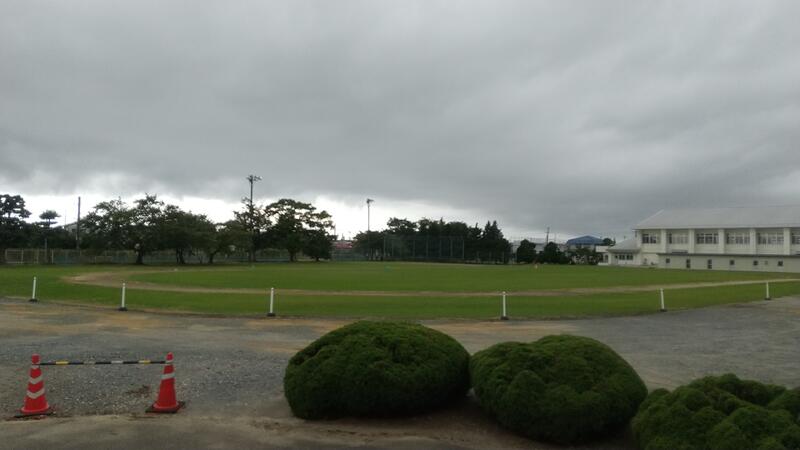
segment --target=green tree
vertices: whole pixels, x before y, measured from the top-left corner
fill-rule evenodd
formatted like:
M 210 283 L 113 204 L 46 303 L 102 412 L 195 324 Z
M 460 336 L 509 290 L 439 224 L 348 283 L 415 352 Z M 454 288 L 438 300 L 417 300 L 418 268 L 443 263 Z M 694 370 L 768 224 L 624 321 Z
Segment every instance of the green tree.
M 82 227 L 84 231 L 82 235 L 82 245 L 86 247 L 101 250 L 120 250 L 132 248 L 131 237 L 131 225 L 132 213 L 130 208 L 120 199 L 98 203 L 91 212 L 82 219 Z
M 24 199 L 20 195 L 0 194 L 0 215 L 8 219 L 27 219 L 31 214 L 25 207 L 26 204 Z
M 324 233 L 327 239 L 331 239 L 329 231 L 333 229 L 333 222 L 331 216 L 325 211 L 317 211 L 315 207 L 309 203 L 305 203 L 290 199 L 282 199 L 264 207 L 265 216 L 274 224 L 267 231 L 267 242 L 279 248 L 286 249 L 292 262 L 296 261 L 298 253 L 305 249 L 310 238 L 322 239 L 318 233 Z
M 333 237 L 323 230 L 314 230 L 312 231 L 308 231 L 303 248 L 303 253 L 309 257 L 314 258 L 317 262 L 321 259 L 331 259 L 332 241 Z
M 235 220 L 237 220 L 247 232 L 249 238 L 246 248 L 248 252 L 248 260 L 255 263 L 255 254 L 257 250 L 263 248 L 266 243 L 265 236 L 271 224 L 266 212 L 266 208 L 254 205 L 247 197 L 242 200 L 242 211 L 234 211 Z
M 531 241 L 525 240 L 521 241 L 516 253 L 516 263 L 533 263 L 536 257 L 535 250 L 535 243 L 529 242 Z
M 25 201 L 20 195 L 0 194 L 0 258 L 4 257 L 5 249 L 16 247 L 24 247 L 28 242 L 31 231 L 31 226 L 23 220 L 29 217 L 31 213 L 25 207 Z
M 383 259 L 384 233 L 377 231 L 371 231 L 367 232 L 359 232 L 354 238 L 354 249 L 365 255 L 368 260 L 372 260 Z
M 215 226 L 206 216 L 184 211 L 174 205 L 168 205 L 164 210 L 163 224 L 161 228 L 163 235 L 161 236 L 162 242 L 165 247 L 174 249 L 177 263 L 184 265 L 186 256 L 194 254 L 196 250 L 204 250 L 215 247 L 216 235 L 217 231 Z
M 208 263 L 212 265 L 217 254 L 230 255 L 240 249 L 248 249 L 252 242 L 250 232 L 237 220 L 229 220 L 231 221 L 216 225 L 216 232 L 214 241 L 208 242 L 209 247 L 204 250 L 208 256 Z
M 543 250 L 539 255 L 539 262 L 553 264 L 566 264 L 569 262 L 569 258 L 560 250 L 557 244 L 553 242 L 548 242 L 545 246 Z
M 386 232 L 390 234 L 401 236 L 414 236 L 417 232 L 417 224 L 406 219 L 401 219 L 392 217 L 387 223 L 387 228 Z
M 50 228 L 52 224 L 56 221 L 57 218 L 61 217 L 56 211 L 52 210 L 46 210 L 39 215 L 40 221 L 41 219 L 41 224 L 47 228 Z
M 131 230 L 130 234 L 133 245 L 133 249 L 136 253 L 136 264 L 140 265 L 143 264 L 143 257 L 147 254 L 157 249 L 165 248 L 164 235 L 163 231 L 165 215 L 165 205 L 163 201 L 158 200 L 156 195 L 150 195 L 146 194 L 145 197 L 134 201 L 134 206 L 131 211 Z
M 164 248 L 164 232 L 165 204 L 154 195 L 146 195 L 145 197 L 134 201 L 134 205 L 131 209 L 120 199 L 99 203 L 89 215 L 82 221 L 86 234 L 84 244 L 92 248 L 107 250 L 128 249 L 136 252 L 136 264 L 143 264 L 143 259 L 146 254 L 152 251 Z

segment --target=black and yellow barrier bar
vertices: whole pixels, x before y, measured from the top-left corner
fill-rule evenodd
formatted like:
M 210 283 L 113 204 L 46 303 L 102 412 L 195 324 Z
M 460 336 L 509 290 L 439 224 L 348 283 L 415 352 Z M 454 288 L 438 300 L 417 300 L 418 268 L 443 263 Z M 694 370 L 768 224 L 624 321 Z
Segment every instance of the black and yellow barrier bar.
M 50 361 L 42 362 L 38 365 L 45 366 L 81 365 L 123 365 L 146 364 L 165 364 L 166 360 L 151 360 L 146 359 L 142 360 L 120 360 L 98 361 L 68 361 L 64 360 L 60 361 Z

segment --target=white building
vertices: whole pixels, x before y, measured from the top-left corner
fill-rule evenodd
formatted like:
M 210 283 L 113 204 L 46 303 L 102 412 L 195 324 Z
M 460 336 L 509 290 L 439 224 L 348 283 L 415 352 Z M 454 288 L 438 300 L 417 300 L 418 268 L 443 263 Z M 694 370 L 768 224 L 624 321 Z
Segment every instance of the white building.
M 610 265 L 656 266 L 666 268 L 800 272 L 800 205 L 772 207 L 749 207 L 663 210 L 639 223 L 635 228 L 635 238 L 623 241 L 605 250 L 604 262 Z

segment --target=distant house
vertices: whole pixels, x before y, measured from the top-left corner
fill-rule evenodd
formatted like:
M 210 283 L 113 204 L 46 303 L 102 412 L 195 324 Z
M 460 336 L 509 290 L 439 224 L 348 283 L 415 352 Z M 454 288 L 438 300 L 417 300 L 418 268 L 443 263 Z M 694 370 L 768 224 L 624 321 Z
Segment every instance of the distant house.
M 603 245 L 603 239 L 588 235 L 579 237 L 567 240 L 566 245 L 569 250 L 576 250 L 582 248 L 586 248 L 594 250 L 598 246 Z
M 625 265 L 656 266 L 665 268 L 800 272 L 800 205 L 790 206 L 775 206 L 663 210 L 644 220 L 635 227 L 635 238 L 626 240 L 606 249 L 604 259 L 609 265 Z

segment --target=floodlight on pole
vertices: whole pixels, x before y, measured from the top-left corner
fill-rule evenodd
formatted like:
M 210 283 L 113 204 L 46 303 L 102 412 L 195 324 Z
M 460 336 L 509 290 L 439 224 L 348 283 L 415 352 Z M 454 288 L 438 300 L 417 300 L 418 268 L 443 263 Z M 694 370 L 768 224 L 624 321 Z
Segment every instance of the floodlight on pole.
M 252 247 L 250 254 L 250 262 L 254 262 L 255 258 L 255 241 L 256 239 L 255 234 L 254 217 L 253 186 L 255 182 L 263 180 L 261 177 L 253 174 L 249 174 L 246 178 L 249 182 L 250 186 L 249 207 L 249 217 L 251 229 L 251 233 Z
M 366 203 L 368 211 L 368 224 L 367 230 L 369 234 L 370 231 L 370 206 L 374 201 L 373 199 L 367 198 L 366 201 Z

